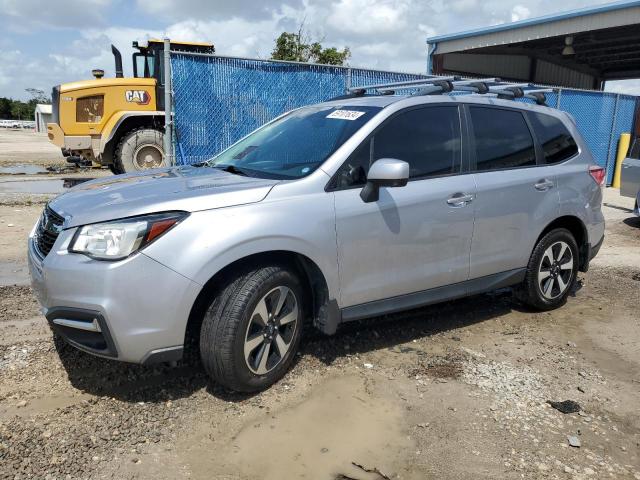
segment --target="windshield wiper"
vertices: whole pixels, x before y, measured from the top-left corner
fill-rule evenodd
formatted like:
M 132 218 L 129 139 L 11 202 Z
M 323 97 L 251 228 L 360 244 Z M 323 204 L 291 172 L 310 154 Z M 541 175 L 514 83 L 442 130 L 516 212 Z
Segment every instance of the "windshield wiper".
M 227 172 L 230 173 L 249 177 L 248 173 L 237 167 L 233 165 L 227 164 L 229 165 L 224 165 L 220 164 L 222 165 L 214 165 L 214 168 L 216 168 Z

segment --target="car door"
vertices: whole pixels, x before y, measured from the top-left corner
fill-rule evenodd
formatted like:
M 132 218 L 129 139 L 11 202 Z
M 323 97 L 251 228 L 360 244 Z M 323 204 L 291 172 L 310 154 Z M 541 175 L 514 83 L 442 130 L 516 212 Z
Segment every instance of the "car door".
M 351 156 L 336 174 L 334 188 L 341 295 L 341 306 L 346 307 L 421 291 L 466 280 L 468 276 L 470 242 L 473 228 L 473 211 L 470 203 L 476 190 L 472 175 L 465 175 L 462 169 L 463 148 L 461 134 L 460 110 L 456 104 L 415 108 L 401 111 L 387 119 Z M 365 173 L 373 161 L 381 158 L 393 158 L 406 161 L 410 166 L 410 180 L 405 187 L 381 188 L 378 202 L 365 203 L 359 196 L 365 181 Z
M 559 202 L 557 183 L 553 166 L 541 165 L 527 117 L 520 110 L 497 107 L 472 105 L 468 107 L 469 128 L 473 145 L 472 166 L 477 189 L 477 196 L 474 202 L 475 223 L 471 247 L 470 272 L 471 279 L 518 269 L 526 266 L 536 240 L 545 227 L 558 216 Z

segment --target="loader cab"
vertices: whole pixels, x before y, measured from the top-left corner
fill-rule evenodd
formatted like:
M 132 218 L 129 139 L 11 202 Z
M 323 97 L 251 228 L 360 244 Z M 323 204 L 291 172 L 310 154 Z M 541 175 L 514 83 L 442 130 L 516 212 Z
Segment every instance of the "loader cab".
M 164 41 L 152 39 L 147 42 L 147 45 L 141 45 L 136 41 L 134 41 L 132 47 L 138 51 L 132 55 L 133 65 L 133 73 L 135 78 L 152 78 L 156 79 L 156 97 L 158 105 L 158 110 L 164 110 L 164 63 L 163 59 L 164 47 Z M 185 42 L 171 42 L 170 47 L 172 51 L 213 54 L 215 49 L 213 44 L 196 42 L 191 43 Z

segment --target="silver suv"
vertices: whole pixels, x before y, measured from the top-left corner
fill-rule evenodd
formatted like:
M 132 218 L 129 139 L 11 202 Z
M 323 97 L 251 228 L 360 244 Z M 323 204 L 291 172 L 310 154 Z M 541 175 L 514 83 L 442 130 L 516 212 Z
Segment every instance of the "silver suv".
M 604 223 L 601 207 L 604 170 L 598 167 L 569 115 L 543 106 L 472 96 L 367 96 L 338 100 L 301 108 L 275 119 L 200 166 L 178 167 L 90 181 L 49 202 L 28 240 L 32 285 L 53 330 L 73 346 L 99 356 L 143 364 L 181 359 L 193 332 L 206 371 L 219 383 L 239 391 L 256 391 L 267 387 L 285 375 L 298 349 L 303 328 L 313 327 L 332 335 L 341 323 L 512 286 L 518 299 L 538 311 L 561 306 L 571 292 L 579 270 L 585 272 L 603 241 Z

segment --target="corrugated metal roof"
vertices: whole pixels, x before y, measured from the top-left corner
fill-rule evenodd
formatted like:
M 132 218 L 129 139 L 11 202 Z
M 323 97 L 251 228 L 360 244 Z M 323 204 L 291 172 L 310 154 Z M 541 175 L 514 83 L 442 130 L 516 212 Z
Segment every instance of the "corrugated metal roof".
M 436 43 L 471 37 L 510 30 L 514 30 L 548 23 L 594 15 L 636 7 L 640 7 L 640 0 L 625 0 L 607 4 L 573 10 L 514 22 L 460 32 L 432 37 L 427 39 L 427 43 Z

